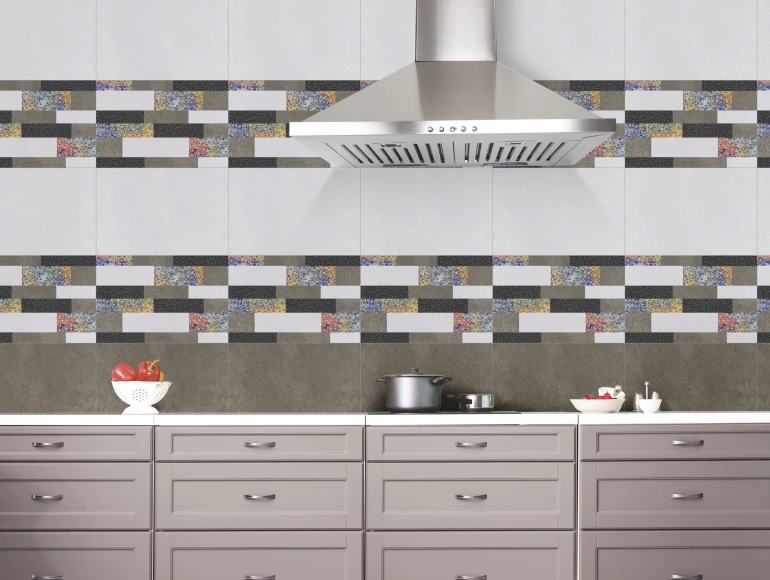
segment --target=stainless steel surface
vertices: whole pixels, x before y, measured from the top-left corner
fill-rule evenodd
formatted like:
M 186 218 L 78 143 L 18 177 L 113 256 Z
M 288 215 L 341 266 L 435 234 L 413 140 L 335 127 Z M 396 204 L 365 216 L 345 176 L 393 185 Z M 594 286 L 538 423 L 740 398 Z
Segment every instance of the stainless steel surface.
M 457 580 L 487 580 L 487 575 L 473 576 L 460 575 L 456 575 L 455 578 Z
M 276 442 L 244 442 L 244 447 L 251 448 L 272 448 L 276 447 Z
M 31 575 L 31 580 L 63 580 L 63 576 L 61 575 Z
M 457 401 L 461 412 L 489 412 L 493 410 L 495 405 L 495 394 L 451 394 L 447 396 L 450 400 Z
M 671 580 L 702 580 L 704 575 L 685 576 L 674 574 L 670 575 Z
M 656 399 L 654 400 L 661 399 L 661 395 L 657 392 L 653 392 L 651 396 L 651 399 Z
M 488 496 L 487 494 L 483 494 L 474 496 L 458 494 L 454 496 L 458 500 L 469 500 L 474 501 L 481 500 L 485 500 L 489 497 Z
M 408 374 L 396 375 L 388 375 L 375 380 L 386 385 L 386 407 L 388 411 L 413 413 L 420 412 L 437 412 L 441 406 L 442 385 L 452 379 L 442 375 L 430 375 L 420 374 L 419 369 L 413 367 Z
M 633 410 L 635 412 L 641 412 L 641 410 L 639 406 L 639 402 L 640 400 L 644 400 L 644 396 L 640 393 L 635 393 L 634 397 Z
M 676 493 L 671 495 L 671 499 L 678 500 L 684 500 L 701 499 L 704 497 L 704 493 L 686 494 L 680 494 Z
M 672 440 L 671 443 L 672 446 L 702 446 L 705 444 L 705 440 Z
M 263 576 L 251 575 L 245 575 L 243 580 L 275 580 L 276 576 L 274 575 Z
M 62 495 L 40 495 L 32 494 L 31 499 L 35 501 L 58 501 L 63 500 L 64 496 Z
M 257 495 L 245 494 L 243 499 L 250 500 L 272 500 L 276 499 L 276 494 L 262 495 Z
M 454 447 L 463 448 L 484 448 L 488 446 L 488 442 L 478 442 L 474 443 L 462 442 L 457 442 Z
M 60 448 L 64 447 L 64 442 L 32 442 L 32 446 L 36 448 Z
M 495 12 L 495 0 L 417 0 L 416 33 L 416 61 L 493 61 L 497 59 Z

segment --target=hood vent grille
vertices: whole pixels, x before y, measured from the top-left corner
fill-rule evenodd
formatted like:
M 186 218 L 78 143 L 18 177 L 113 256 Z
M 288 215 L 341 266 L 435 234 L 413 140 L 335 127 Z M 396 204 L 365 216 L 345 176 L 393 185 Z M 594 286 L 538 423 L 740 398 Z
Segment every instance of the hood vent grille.
M 347 140 L 345 143 L 329 144 L 332 149 L 355 167 L 365 168 L 388 167 L 458 167 L 481 166 L 508 167 L 547 167 L 555 165 L 579 143 L 578 141 L 528 141 L 508 142 L 470 141 L 406 143 L 372 143 Z

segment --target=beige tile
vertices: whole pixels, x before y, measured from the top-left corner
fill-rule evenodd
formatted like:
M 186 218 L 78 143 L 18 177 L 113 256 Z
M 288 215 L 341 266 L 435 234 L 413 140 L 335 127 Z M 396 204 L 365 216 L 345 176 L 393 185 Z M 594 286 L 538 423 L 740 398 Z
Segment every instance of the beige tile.
M 134 266 L 169 266 L 173 265 L 173 256 L 133 256 L 132 258 Z
M 11 265 L 33 266 L 37 266 L 41 265 L 41 261 L 40 256 L 0 256 L 0 266 Z
M 758 157 L 770 157 L 770 138 L 758 138 Z
M 415 255 L 413 256 L 397 256 L 396 264 L 399 266 L 433 266 L 437 265 L 437 256 L 421 256 Z
M 770 313 L 758 313 L 758 332 L 770 332 Z
M 132 90 L 139 91 L 145 91 L 149 90 L 154 91 L 170 91 L 174 90 L 173 85 L 173 81 L 151 80 L 148 81 L 144 80 L 132 80 Z
M 285 81 L 272 81 L 266 80 L 264 86 L 264 90 L 269 91 L 305 91 L 305 81 L 301 80 Z
M 0 91 L 8 91 L 31 90 L 41 90 L 41 81 L 20 81 L 0 80 Z
M 265 256 L 264 258 L 266 266 L 305 266 L 305 256 Z

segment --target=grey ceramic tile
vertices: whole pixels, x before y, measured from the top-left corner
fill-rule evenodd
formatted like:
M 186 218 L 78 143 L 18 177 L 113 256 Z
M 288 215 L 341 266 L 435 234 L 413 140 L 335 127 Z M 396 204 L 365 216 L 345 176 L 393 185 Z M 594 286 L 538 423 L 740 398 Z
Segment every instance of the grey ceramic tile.
M 203 91 L 203 110 L 228 110 L 228 91 Z
M 286 157 L 278 158 L 277 165 L 278 169 L 303 168 L 311 168 L 320 169 L 329 168 L 330 164 L 321 158 L 301 157 L 290 158 Z
M 151 157 L 145 159 L 145 168 L 197 168 L 198 161 L 197 158 L 189 157 L 181 157 L 177 158 L 169 157 Z
M 414 344 L 462 344 L 462 333 L 409 333 L 409 343 Z
M 230 411 L 237 412 L 353 412 L 360 410 L 360 367 L 359 359 L 360 345 L 265 344 L 229 345 Z
M 173 256 L 133 256 L 133 266 L 168 266 L 173 265 Z
M 626 157 L 642 157 L 644 158 L 651 157 L 651 138 L 630 138 L 625 140 L 625 153 Z
M 718 123 L 718 118 L 717 111 L 673 111 L 673 122 L 679 124 L 714 124 Z
M 570 265 L 570 260 L 569 256 L 565 256 L 529 256 L 529 266 L 566 266 Z
M 493 327 L 494 331 L 499 333 L 502 332 L 506 333 L 519 332 L 519 317 L 518 313 L 495 313 L 493 316 Z
M 601 110 L 610 111 L 621 111 L 625 110 L 625 91 L 602 91 L 600 94 L 600 106 Z
M 600 284 L 604 286 L 621 286 L 625 284 L 625 268 L 622 266 L 600 266 Z
M 700 333 L 678 332 L 674 334 L 674 343 L 697 344 L 727 344 L 727 337 L 726 333 Z
M 453 299 L 453 288 L 448 286 L 413 286 L 408 288 L 408 294 L 409 298 L 426 299 Z
M 93 91 L 71 91 L 71 109 L 79 111 L 91 111 L 96 110 L 96 93 Z
M 13 333 L 13 343 L 24 344 L 64 344 L 66 340 L 66 336 L 65 333 L 32 333 Z
M 71 312 L 96 312 L 96 299 L 72 299 L 71 304 Z
M 744 344 L 628 344 L 625 353 L 626 391 L 629 396 L 643 387 L 645 381 L 649 381 L 651 388 L 660 393 L 663 399 L 663 409 L 675 411 L 748 411 L 757 409 L 757 381 L 758 345 Z
M 733 285 L 745 285 L 750 286 L 757 285 L 757 268 L 752 266 L 732 266 L 733 278 Z
M 97 157 L 122 157 L 122 138 L 99 138 L 96 142 L 96 151 Z
M 225 138 L 228 137 L 228 124 L 220 123 L 208 123 L 204 125 L 204 137 L 221 137 Z
M 276 288 L 276 298 L 308 299 L 321 299 L 321 286 L 280 286 Z
M 0 256 L 0 266 L 12 265 L 33 266 L 37 266 L 41 265 L 41 261 L 40 256 Z
M 405 255 L 397 256 L 397 265 L 402 266 L 433 266 L 437 265 L 437 256 Z
M 541 288 L 541 298 L 572 299 L 585 299 L 585 286 L 545 286 Z
M 12 111 L 12 116 L 11 123 L 33 123 L 56 124 L 56 111 Z
M 144 288 L 144 298 L 179 299 L 188 299 L 189 289 L 185 286 L 148 286 Z
M 74 286 L 92 286 L 96 285 L 96 273 L 95 268 L 87 266 L 73 266 L 71 269 L 71 284 Z
M 673 289 L 673 298 L 713 299 L 717 299 L 718 288 L 715 286 L 707 287 L 685 286 L 675 286 Z
M 594 338 L 593 333 L 562 333 L 554 332 L 552 333 L 542 333 L 541 338 L 541 342 L 544 344 L 594 344 Z
M 161 332 L 159 333 L 144 333 L 144 342 L 154 344 L 185 344 L 192 345 L 198 343 L 197 333 L 177 333 Z
M 667 256 L 665 255 L 661 257 L 661 265 L 666 266 L 698 266 L 702 265 L 702 256 L 672 256 L 674 255 Z
M 66 165 L 66 158 L 24 157 L 15 157 L 13 160 L 13 168 L 19 168 L 32 169 L 36 168 L 40 169 L 45 168 L 64 168 Z
M 96 326 L 97 332 L 107 332 L 112 333 L 117 332 L 121 332 L 122 328 L 122 314 L 118 313 L 97 313 L 96 318 Z
M 144 111 L 144 123 L 160 123 L 183 124 L 187 124 L 189 121 L 189 111 L 173 111 L 170 110 L 166 111 Z
M 757 137 L 757 124 L 733 124 L 733 137 Z
M 169 91 L 173 90 L 173 81 L 155 80 L 132 80 L 132 89 L 136 91 L 154 90 L 165 91 Z
M 757 300 L 753 299 L 733 299 L 733 312 L 757 312 Z
M 694 158 L 674 157 L 674 168 L 727 168 L 727 158 L 720 157 L 712 158 Z
M 361 326 L 362 332 L 387 332 L 387 314 L 383 313 L 369 313 L 361 315 Z
M 586 157 L 577 162 L 574 166 L 574 168 L 582 169 L 583 168 L 595 168 L 595 158 L 590 158 Z
M 757 110 L 758 104 L 758 96 L 756 91 L 732 91 L 733 99 L 733 110 Z
M 277 338 L 277 344 L 313 344 L 318 345 L 330 343 L 330 337 L 329 333 L 322 333 L 318 332 L 314 333 L 299 333 L 288 332 L 284 333 L 278 333 Z
M 96 137 L 96 124 L 72 124 L 72 137 Z
M 625 300 L 621 299 L 600 299 L 600 308 L 601 312 L 625 312 Z
M 757 344 L 758 356 L 758 403 L 757 410 L 764 411 L 770 410 L 770 344 Z
M 12 288 L 12 298 L 24 298 L 47 299 L 56 299 L 56 287 L 36 286 L 16 286 Z
M 702 90 L 702 81 L 696 80 L 686 80 L 682 81 L 668 80 L 662 80 L 661 87 L 663 91 L 687 90 L 690 91 L 698 91 Z
M 228 328 L 230 333 L 249 333 L 254 332 L 254 315 L 249 313 L 228 313 Z
M 207 266 L 204 268 L 203 279 L 203 284 L 207 286 L 228 286 L 228 270 L 227 266 Z

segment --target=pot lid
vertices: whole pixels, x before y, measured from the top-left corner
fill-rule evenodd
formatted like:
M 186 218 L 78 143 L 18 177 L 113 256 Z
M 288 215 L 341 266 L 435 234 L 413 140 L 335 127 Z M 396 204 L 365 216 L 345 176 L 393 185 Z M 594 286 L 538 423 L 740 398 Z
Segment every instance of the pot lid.
M 444 375 L 438 374 L 421 374 L 418 368 L 410 368 L 408 373 L 402 374 L 397 374 L 385 375 L 384 378 L 412 377 L 426 377 L 433 378 L 444 377 Z

